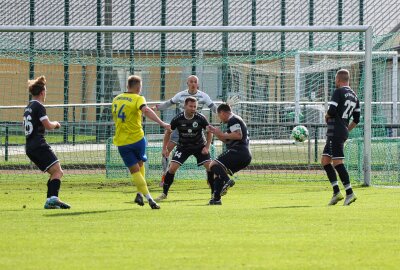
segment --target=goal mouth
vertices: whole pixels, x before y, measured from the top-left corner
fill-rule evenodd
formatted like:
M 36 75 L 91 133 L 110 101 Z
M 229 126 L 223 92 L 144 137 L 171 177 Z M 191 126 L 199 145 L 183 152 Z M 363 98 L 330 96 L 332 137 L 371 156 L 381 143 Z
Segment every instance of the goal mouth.
M 179 26 L 120 27 L 108 26 L 101 27 L 69 26 L 0 26 L 0 72 L 6 93 L 0 107 L 1 137 L 7 146 L 1 166 L 20 166 L 22 172 L 28 162 L 23 152 L 24 139 L 21 132 L 19 112 L 26 104 L 29 98 L 26 92 L 26 79 L 40 73 L 46 75 L 49 83 L 46 105 L 47 112 L 50 118 L 61 122 L 63 129 L 47 134 L 48 140 L 58 151 L 59 158 L 66 167 L 87 170 L 108 168 L 107 147 L 113 147 L 108 143 L 114 131 L 109 107 L 113 97 L 125 90 L 127 77 L 132 73 L 143 77 L 142 92 L 150 106 L 169 99 L 178 91 L 187 88 L 186 79 L 191 73 L 199 77 L 199 89 L 207 92 L 216 104 L 238 97 L 232 109 L 246 121 L 250 133 L 253 162 L 245 172 L 263 177 L 271 171 L 297 179 L 303 179 L 305 172 L 310 173 L 316 180 L 324 178 L 318 170 L 319 158 L 323 148 L 325 132 L 324 114 L 334 83 L 334 75 L 338 68 L 348 68 L 352 74 L 352 88 L 361 96 L 363 113 L 362 126 L 364 131 L 357 134 L 370 142 L 372 124 L 392 124 L 396 116 L 397 101 L 389 98 L 393 92 L 392 72 L 395 54 L 386 50 L 391 46 L 381 45 L 382 51 L 372 52 L 372 43 L 382 39 L 372 39 L 371 30 L 368 26 L 313 27 L 291 26 L 282 27 L 242 26 L 183 27 Z M 161 147 L 162 130 L 156 125 L 147 120 L 144 124 L 146 136 L 152 138 L 148 148 Z M 306 126 L 309 131 L 309 139 L 302 143 L 294 144 L 289 132 L 298 124 Z M 369 150 L 365 143 L 363 167 L 365 175 L 370 175 L 368 170 Z M 203 112 L 212 124 L 219 125 L 219 120 L 205 106 Z M 176 114 L 176 109 L 172 108 L 159 115 L 167 122 Z M 183 177 L 201 178 L 202 170 L 196 168 L 200 174 L 188 171 Z M 214 142 L 215 156 L 223 150 L 222 144 Z M 369 100 L 374 77 L 374 87 L 380 94 Z M 314 41 L 313 48 L 309 47 L 308 39 L 311 35 Z M 155 164 L 148 171 L 158 173 Z M 283 33 L 286 41 L 284 49 L 281 42 Z M 363 179 L 368 184 L 368 176 Z M 374 109 L 374 119 L 371 114 Z

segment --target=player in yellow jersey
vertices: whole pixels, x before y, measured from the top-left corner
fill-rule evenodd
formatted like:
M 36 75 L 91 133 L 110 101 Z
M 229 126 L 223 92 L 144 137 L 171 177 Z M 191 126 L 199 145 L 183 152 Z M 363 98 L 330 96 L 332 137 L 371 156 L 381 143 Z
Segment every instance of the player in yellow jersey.
M 118 147 L 118 150 L 125 164 L 129 168 L 133 181 L 137 188 L 138 192 L 134 202 L 143 207 L 143 195 L 146 197 L 152 209 L 160 209 L 159 205 L 154 201 L 149 192 L 145 178 L 145 169 L 144 162 L 147 161 L 146 150 L 146 140 L 144 136 L 144 132 L 142 126 L 142 114 L 154 121 L 164 128 L 170 130 L 170 125 L 162 121 L 154 112 L 151 108 L 146 105 L 146 101 L 144 97 L 140 95 L 142 87 L 142 81 L 139 76 L 133 75 L 128 78 L 127 88 L 127 92 L 121 94 L 115 97 L 112 103 L 112 110 L 113 120 L 115 124 L 115 135 L 112 142 Z

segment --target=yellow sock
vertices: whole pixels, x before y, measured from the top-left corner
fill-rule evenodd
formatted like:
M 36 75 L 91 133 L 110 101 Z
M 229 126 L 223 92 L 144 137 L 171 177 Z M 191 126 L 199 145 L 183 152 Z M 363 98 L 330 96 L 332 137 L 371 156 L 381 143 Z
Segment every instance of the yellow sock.
M 142 193 L 145 196 L 149 194 L 149 192 L 146 181 L 145 180 L 140 171 L 137 172 L 132 174 L 133 181 L 137 188 L 138 192 Z
M 143 164 L 140 168 L 140 172 L 145 179 L 145 165 Z

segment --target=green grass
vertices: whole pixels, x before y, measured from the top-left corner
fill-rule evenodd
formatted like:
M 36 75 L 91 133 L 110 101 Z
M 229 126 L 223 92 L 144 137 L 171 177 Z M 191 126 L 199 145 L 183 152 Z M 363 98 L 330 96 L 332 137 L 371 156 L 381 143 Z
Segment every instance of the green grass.
M 172 188 L 168 200 L 162 203 L 159 211 L 151 210 L 146 204 L 143 208 L 133 204 L 134 188 L 127 181 L 107 182 L 100 176 L 86 177 L 83 182 L 79 177 L 69 177 L 62 185 L 61 198 L 70 203 L 73 208 L 69 210 L 43 210 L 45 179 L 1 181 L 0 214 L 1 239 L 0 244 L 0 269 L 121 269 L 323 269 L 397 269 L 400 262 L 400 189 L 370 188 L 355 188 L 359 199 L 349 207 L 338 206 L 325 207 L 331 195 L 330 188 L 326 182 L 288 182 L 284 184 L 269 184 L 262 181 L 246 180 L 242 177 L 223 199 L 223 206 L 207 206 L 209 193 L 204 181 L 177 181 Z M 155 197 L 161 189 L 152 184 L 151 191 Z

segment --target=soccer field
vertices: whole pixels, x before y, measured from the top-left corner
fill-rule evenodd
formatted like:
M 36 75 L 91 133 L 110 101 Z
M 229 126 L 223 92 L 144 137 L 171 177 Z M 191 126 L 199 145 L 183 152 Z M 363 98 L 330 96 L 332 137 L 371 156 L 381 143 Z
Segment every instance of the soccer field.
M 128 181 L 107 181 L 97 176 L 83 180 L 70 176 L 62 185 L 61 198 L 73 206 L 70 210 L 43 210 L 45 185 L 45 179 L 1 181 L 2 196 L 0 196 L 1 214 L 0 269 L 202 269 L 397 269 L 400 262 L 400 188 L 354 188 L 359 199 L 349 207 L 338 206 L 326 207 L 332 193 L 328 182 L 314 182 L 310 181 L 273 184 L 241 178 L 223 199 L 223 206 L 208 206 L 209 193 L 205 181 L 175 181 L 167 201 L 161 203 L 161 210 L 152 210 L 146 205 L 142 207 L 133 204 L 134 189 Z M 153 184 L 151 190 L 154 197 L 159 194 L 160 188 Z

